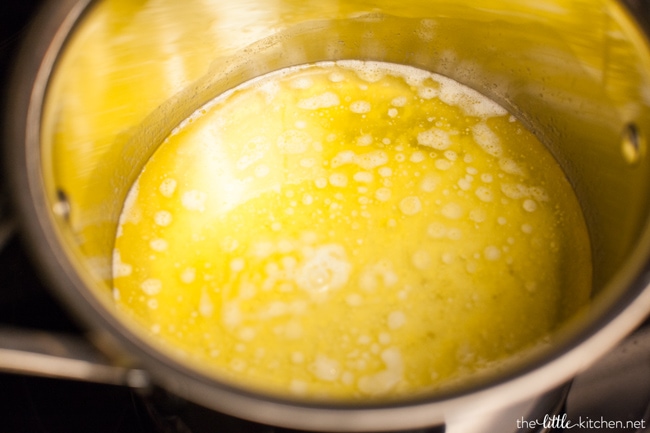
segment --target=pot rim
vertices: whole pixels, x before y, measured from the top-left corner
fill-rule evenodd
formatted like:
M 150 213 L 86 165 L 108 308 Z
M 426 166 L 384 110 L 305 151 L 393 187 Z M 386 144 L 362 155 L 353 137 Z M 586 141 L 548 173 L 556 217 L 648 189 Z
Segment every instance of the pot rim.
M 294 428 L 337 431 L 390 430 L 427 426 L 500 409 L 520 401 L 532 398 L 567 381 L 612 348 L 642 322 L 650 311 L 650 276 L 646 257 L 650 257 L 650 226 L 646 220 L 644 232 L 625 266 L 608 285 L 625 286 L 629 288 L 622 296 L 597 303 L 590 314 L 596 317 L 589 324 L 578 329 L 539 359 L 468 391 L 464 389 L 440 394 L 433 397 L 368 404 L 341 404 L 298 401 L 270 396 L 230 386 L 176 361 L 153 347 L 118 320 L 88 289 L 89 279 L 76 269 L 69 257 L 74 254 L 57 233 L 57 222 L 48 207 L 41 170 L 40 146 L 41 116 L 49 80 L 66 40 L 95 0 L 61 0 L 48 2 L 38 15 L 20 53 L 11 83 L 6 120 L 6 169 L 24 237 L 33 255 L 58 295 L 71 311 L 95 332 L 115 341 L 138 360 L 156 381 L 171 392 L 219 411 L 269 424 Z M 635 23 L 630 11 L 621 4 L 621 8 Z M 647 40 L 650 35 L 646 26 L 644 35 Z

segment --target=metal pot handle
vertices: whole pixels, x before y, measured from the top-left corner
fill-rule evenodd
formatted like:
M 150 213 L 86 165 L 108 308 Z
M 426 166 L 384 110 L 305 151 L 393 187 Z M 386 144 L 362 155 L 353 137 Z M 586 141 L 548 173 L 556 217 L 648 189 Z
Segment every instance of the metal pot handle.
M 0 329 L 0 372 L 84 381 L 97 383 L 131 387 L 137 389 L 147 389 L 152 385 L 147 371 L 112 364 L 110 360 L 83 338 L 49 332 L 18 329 Z
M 0 328 L 0 372 L 66 379 L 131 387 L 137 389 L 147 389 L 152 385 L 148 373 L 144 370 L 115 365 L 85 338 L 43 331 L 11 328 Z M 0 251 L 17 234 L 16 223 L 4 206 L 0 202 Z

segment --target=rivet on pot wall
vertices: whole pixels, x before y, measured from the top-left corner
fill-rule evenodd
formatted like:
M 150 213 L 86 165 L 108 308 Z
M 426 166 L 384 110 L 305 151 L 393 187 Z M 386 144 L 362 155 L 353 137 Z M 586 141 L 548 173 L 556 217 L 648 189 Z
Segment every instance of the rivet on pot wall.
M 645 146 L 646 148 L 645 138 L 634 123 L 630 123 L 623 129 L 621 140 L 621 152 L 626 162 L 631 165 L 637 164 L 645 154 Z
M 56 193 L 57 195 L 57 202 L 53 204 L 52 210 L 54 214 L 60 217 L 65 220 L 69 220 L 71 207 L 70 208 L 70 203 L 66 193 L 62 190 L 58 189 Z

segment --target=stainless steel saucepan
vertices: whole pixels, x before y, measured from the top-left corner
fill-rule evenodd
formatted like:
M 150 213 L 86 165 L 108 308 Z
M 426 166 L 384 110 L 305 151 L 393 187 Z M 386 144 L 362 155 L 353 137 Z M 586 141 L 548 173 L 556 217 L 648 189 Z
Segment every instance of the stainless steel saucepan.
M 323 0 L 245 0 L 237 2 L 218 0 L 97 0 L 62 0 L 49 2 L 38 17 L 18 59 L 5 120 L 7 165 L 23 231 L 40 268 L 64 303 L 89 327 L 89 339 L 106 352 L 109 360 L 100 364 L 62 346 L 41 356 L 42 364 L 31 364 L 35 348 L 21 345 L 22 337 L 6 333 L 0 340 L 0 368 L 33 374 L 45 374 L 142 386 L 149 380 L 182 397 L 223 412 L 264 423 L 294 428 L 335 431 L 399 430 L 474 419 L 507 407 L 519 407 L 524 415 L 549 391 L 568 381 L 631 332 L 650 312 L 649 264 L 650 254 L 650 162 L 647 155 L 647 136 L 650 132 L 650 49 L 647 29 L 634 3 L 609 0 Z M 558 331 L 548 349 L 484 381 L 427 396 L 385 403 L 323 403 L 272 396 L 223 382 L 160 345 L 115 306 L 110 294 L 111 254 L 120 211 L 128 190 L 149 157 L 170 131 L 199 107 L 226 90 L 261 74 L 288 66 L 337 59 L 376 60 L 410 65 L 445 75 L 482 92 L 515 113 L 542 139 L 564 170 L 582 206 L 591 237 L 593 261 L 593 297 L 589 309 Z M 67 373 L 51 362 L 57 355 L 75 359 Z

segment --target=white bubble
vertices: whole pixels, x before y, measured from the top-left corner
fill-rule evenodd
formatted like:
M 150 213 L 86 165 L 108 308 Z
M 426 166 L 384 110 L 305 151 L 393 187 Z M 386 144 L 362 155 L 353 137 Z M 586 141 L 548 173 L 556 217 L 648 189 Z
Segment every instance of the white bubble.
M 457 153 L 451 150 L 446 150 L 444 153 L 445 158 L 446 158 L 450 161 L 456 161 L 458 157 Z
M 378 173 L 383 177 L 389 177 L 391 176 L 393 172 L 391 168 L 389 167 L 381 167 L 380 169 L 379 167 Z
M 453 253 L 449 252 L 444 252 L 441 257 L 441 261 L 446 264 L 450 264 L 453 263 L 455 257 Z
M 201 295 L 199 302 L 199 313 L 204 317 L 211 317 L 214 311 L 214 306 L 208 292 L 204 290 Z
M 173 219 L 172 214 L 168 211 L 163 210 L 156 212 L 154 216 L 154 220 L 157 225 L 165 227 L 170 225 Z
M 501 184 L 501 190 L 507 197 L 515 200 L 530 196 L 529 189 L 525 185 L 519 184 L 507 183 Z
M 407 98 L 404 96 L 398 96 L 400 97 L 395 97 L 395 98 L 391 100 L 391 105 L 393 105 L 395 107 L 404 107 L 407 103 Z
M 469 216 L 472 221 L 479 223 L 485 221 L 487 217 L 487 215 L 485 211 L 481 209 L 473 209 L 472 211 L 471 209 Z
M 461 178 L 457 183 L 458 187 L 462 190 L 465 191 L 469 191 L 467 190 L 471 189 L 471 182 L 464 178 Z
M 375 193 L 375 198 L 381 202 L 385 202 L 389 200 L 391 196 L 391 191 L 389 188 L 381 187 L 383 188 L 378 188 L 376 192 Z
M 350 110 L 355 113 L 360 114 L 367 113 L 371 111 L 371 105 L 369 102 L 365 101 L 356 101 L 350 104 Z
M 320 177 L 315 180 L 315 184 L 317 188 L 322 189 L 326 187 L 328 183 L 328 182 L 327 178 L 321 177 Z
M 336 106 L 340 105 L 340 101 L 338 95 L 332 92 L 326 92 L 326 93 L 308 98 L 303 99 L 297 102 L 298 107 L 304 109 L 311 110 L 315 110 L 323 108 L 327 108 Z
M 155 251 L 160 252 L 164 252 L 168 247 L 168 243 L 166 240 L 162 239 L 154 239 L 150 241 L 150 247 Z
M 416 196 L 408 196 L 401 200 L 399 204 L 400 211 L 404 214 L 409 216 L 414 215 L 418 213 L 422 210 L 422 205 L 420 199 Z
M 245 261 L 243 258 L 239 257 L 234 259 L 230 261 L 230 267 L 231 271 L 235 272 L 239 272 L 243 270 L 245 266 Z
M 304 205 L 308 205 L 312 204 L 314 200 L 313 196 L 307 193 L 305 193 L 302 198 L 302 202 Z
M 394 330 L 401 328 L 406 322 L 406 316 L 403 312 L 399 311 L 394 311 L 389 314 L 388 319 L 388 325 L 389 329 Z
M 345 250 L 342 246 L 335 244 L 325 244 L 311 251 L 303 264 L 296 271 L 295 280 L 299 287 L 306 291 L 314 293 L 342 288 L 347 282 L 353 265 L 347 260 Z
M 184 208 L 188 210 L 194 211 L 194 210 L 203 212 L 205 208 L 205 202 L 207 198 L 207 194 L 203 192 L 195 190 L 185 192 L 182 196 L 181 201 Z
M 499 165 L 502 170 L 507 173 L 521 176 L 525 176 L 525 171 L 514 161 L 510 159 L 506 158 L 499 159 Z
M 259 91 L 265 96 L 265 103 L 270 104 L 271 103 L 280 90 L 280 85 L 276 82 L 266 82 L 258 86 Z
M 320 380 L 331 382 L 339 378 L 340 372 L 340 365 L 338 361 L 329 358 L 323 355 L 319 354 L 316 358 L 314 362 L 310 367 L 311 372 Z
M 357 68 L 355 68 L 357 75 L 363 80 L 370 83 L 378 82 L 380 80 L 385 76 L 384 72 L 379 68 L 368 68 L 373 64 L 370 62 L 360 62 Z
M 180 278 L 182 282 L 188 284 L 192 283 L 195 279 L 196 275 L 196 273 L 195 269 L 190 267 L 183 270 L 180 276 Z
M 450 228 L 447 233 L 447 237 L 451 240 L 460 240 L 462 237 L 462 232 L 460 229 L 456 228 Z
M 486 187 L 480 187 L 478 188 L 477 188 L 475 193 L 477 197 L 481 200 L 485 202 L 491 202 L 493 199 L 493 195 L 492 190 Z
M 508 114 L 506 110 L 493 101 L 489 99 L 477 92 L 457 82 L 445 77 L 437 76 L 437 79 L 440 83 L 439 98 L 448 105 L 457 106 L 461 108 L 466 115 L 471 116 L 482 117 L 484 118 Z
M 484 255 L 487 260 L 493 261 L 498 260 L 501 256 L 501 251 L 498 247 L 494 246 L 487 246 L 484 251 Z
M 354 294 L 351 294 L 347 295 L 345 299 L 347 304 L 351 306 L 361 306 L 363 302 L 363 298 L 361 295 L 352 293 Z
M 284 132 L 277 138 L 277 145 L 281 152 L 288 154 L 300 154 L 306 152 L 312 141 L 310 134 L 304 131 L 291 129 Z
M 534 200 L 530 199 L 528 199 L 523 202 L 523 208 L 528 212 L 534 212 L 537 208 L 537 204 Z
M 418 151 L 411 153 L 410 161 L 416 163 L 418 163 L 424 161 L 426 158 L 425 154 L 422 152 Z
M 328 79 L 332 82 L 337 83 L 341 82 L 345 80 L 345 76 L 341 73 L 337 72 L 332 72 L 328 77 Z
M 157 279 L 150 278 L 142 282 L 140 286 L 144 293 L 148 295 L 153 296 L 159 293 L 162 289 L 162 282 Z
M 427 100 L 432 99 L 438 96 L 438 91 L 436 88 L 428 87 L 420 87 L 418 90 L 418 96 L 423 99 Z
M 414 266 L 418 269 L 423 270 L 427 269 L 431 266 L 432 260 L 431 256 L 429 252 L 425 250 L 418 250 L 413 254 L 412 258 L 412 262 Z
M 177 182 L 175 179 L 169 178 L 165 178 L 161 183 L 159 187 L 159 190 L 162 195 L 166 197 L 171 197 L 175 191 L 177 186 Z
M 378 150 L 355 156 L 354 160 L 357 165 L 366 170 L 371 170 L 385 164 L 390 160 L 386 152 Z
M 444 237 L 446 236 L 448 231 L 447 227 L 440 223 L 435 222 L 430 224 L 427 228 L 427 235 L 435 239 L 439 239 Z
M 423 132 L 420 132 L 417 136 L 417 140 L 418 144 L 429 147 L 439 150 L 444 150 L 448 148 L 451 144 L 451 140 L 448 132 L 437 128 L 433 128 Z
M 329 182 L 332 186 L 339 187 L 343 187 L 347 186 L 348 182 L 348 179 L 346 175 L 342 173 L 332 173 L 329 177 Z
M 448 203 L 443 207 L 441 211 L 442 215 L 449 219 L 460 219 L 463 215 L 463 210 L 461 206 L 456 203 Z
M 452 164 L 453 163 L 446 159 L 437 159 L 434 164 L 436 168 L 442 171 L 445 171 L 451 168 Z
M 404 364 L 402 360 L 401 354 L 397 348 L 388 348 L 381 352 L 381 358 L 387 368 L 376 373 L 361 377 L 358 382 L 358 388 L 362 393 L 372 395 L 384 395 L 396 386 L 402 379 L 404 372 Z
M 549 201 L 549 197 L 545 190 L 541 187 L 530 187 L 529 190 L 534 199 L 541 202 Z
M 503 151 L 500 140 L 497 134 L 496 135 L 486 123 L 478 123 L 472 127 L 472 132 L 475 142 L 487 153 L 492 156 L 499 157 L 502 155 Z
M 368 134 L 365 134 L 358 137 L 357 141 L 357 145 L 362 146 L 367 146 L 373 143 L 373 139 L 372 135 Z
M 337 168 L 340 166 L 354 162 L 355 157 L 356 153 L 350 150 L 346 150 L 341 152 L 340 152 L 334 156 L 331 160 L 330 166 L 333 168 Z
M 296 89 L 306 89 L 310 88 L 313 84 L 313 82 L 311 78 L 307 77 L 299 77 L 295 79 L 293 79 L 290 83 L 290 87 Z
M 119 250 L 115 249 L 113 253 L 113 277 L 115 278 L 126 277 L 132 274 L 133 267 L 131 265 L 121 262 L 121 256 Z
M 399 277 L 393 269 L 393 266 L 391 262 L 387 260 L 381 260 L 381 261 L 365 267 L 359 279 L 359 286 L 366 291 L 371 292 L 378 288 L 382 284 L 386 287 L 391 287 L 398 283 Z
M 441 180 L 439 176 L 429 174 L 425 176 L 420 185 L 420 189 L 421 189 L 426 192 L 433 192 L 436 188 L 440 182 Z
M 305 395 L 308 391 L 309 387 L 307 383 L 303 381 L 296 379 L 292 379 L 289 385 L 290 392 L 296 395 L 300 396 Z
M 372 173 L 365 171 L 361 171 L 359 172 L 358 172 L 353 175 L 353 179 L 357 182 L 362 183 L 370 183 L 373 181 L 374 177 Z

